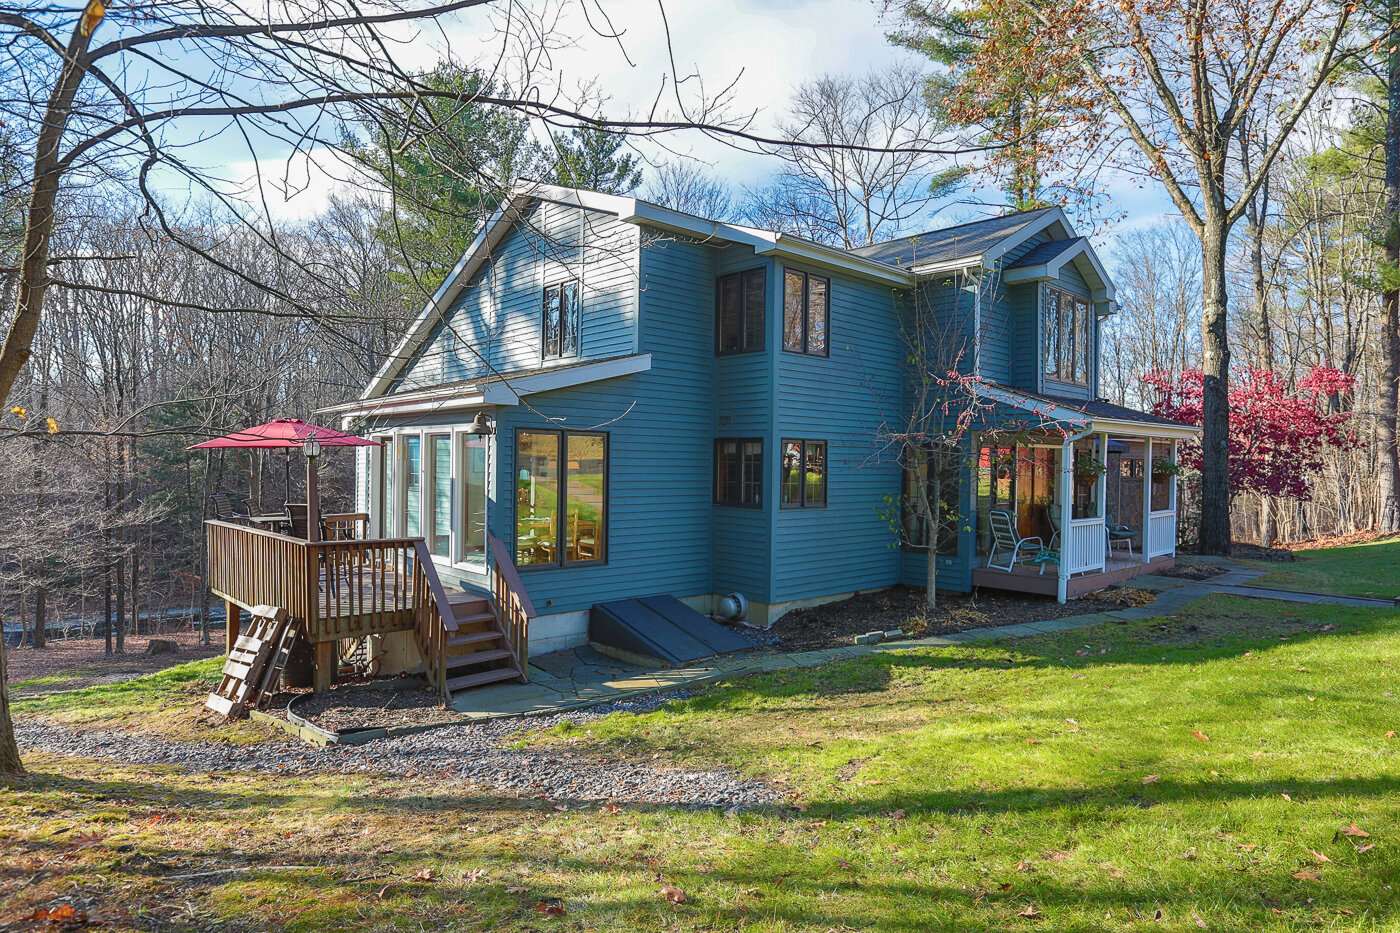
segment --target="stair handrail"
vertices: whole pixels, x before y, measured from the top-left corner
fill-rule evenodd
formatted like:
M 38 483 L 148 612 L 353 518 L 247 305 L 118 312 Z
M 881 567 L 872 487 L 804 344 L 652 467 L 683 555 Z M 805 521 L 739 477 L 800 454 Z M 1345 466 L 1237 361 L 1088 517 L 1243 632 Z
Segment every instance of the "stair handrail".
M 415 635 L 423 660 L 425 673 L 431 685 L 446 698 L 447 694 L 446 679 L 446 641 L 449 633 L 458 631 L 458 625 L 424 539 L 420 537 L 413 539 L 414 556 L 415 606 Z M 417 590 L 421 579 L 423 593 Z
M 515 652 L 518 667 L 523 677 L 528 678 L 528 635 L 529 621 L 537 615 L 532 601 L 519 575 L 519 571 L 503 541 L 493 532 L 488 532 L 488 540 L 495 568 L 493 579 L 493 590 L 498 618 L 510 647 Z

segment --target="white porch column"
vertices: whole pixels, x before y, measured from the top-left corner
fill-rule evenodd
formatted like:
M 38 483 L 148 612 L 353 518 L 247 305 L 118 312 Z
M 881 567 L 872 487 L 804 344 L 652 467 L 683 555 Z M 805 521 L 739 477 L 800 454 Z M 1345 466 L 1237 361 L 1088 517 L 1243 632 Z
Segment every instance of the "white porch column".
M 1069 544 L 1072 538 L 1071 532 L 1073 483 L 1073 439 L 1067 438 L 1062 445 L 1060 479 L 1058 484 L 1060 517 L 1059 522 L 1060 531 L 1057 594 L 1057 602 L 1062 603 L 1067 601 L 1068 582 L 1070 576 L 1069 565 Z
M 1143 486 L 1142 527 L 1140 554 L 1142 564 L 1149 563 L 1149 539 L 1151 507 L 1153 451 L 1153 439 L 1149 436 L 1144 439 L 1144 473 L 1142 482 Z
M 1179 520 L 1178 509 L 1178 476 L 1174 473 L 1169 479 L 1170 508 L 1173 514 L 1174 530 L 1172 538 L 1172 547 L 1171 556 L 1175 558 L 1177 536 L 1175 528 L 1176 524 Z M 1179 463 L 1178 457 L 1179 453 L 1178 447 L 1179 441 L 1174 438 L 1171 442 L 1171 459 L 1173 463 Z

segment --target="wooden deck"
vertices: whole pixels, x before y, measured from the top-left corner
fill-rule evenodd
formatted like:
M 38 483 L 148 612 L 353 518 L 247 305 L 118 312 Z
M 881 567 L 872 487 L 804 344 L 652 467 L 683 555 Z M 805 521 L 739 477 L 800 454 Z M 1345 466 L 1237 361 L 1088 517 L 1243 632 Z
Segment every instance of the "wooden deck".
M 1143 563 L 1140 556 L 1128 557 L 1125 553 L 1115 552 L 1108 560 L 1105 571 L 1078 574 L 1068 579 L 1067 596 L 1073 598 L 1125 581 L 1140 575 L 1168 569 L 1175 566 L 1176 561 L 1174 556 L 1156 558 L 1148 563 Z M 1036 566 L 1018 565 L 1013 572 L 982 566 L 974 568 L 972 574 L 972 586 L 1051 596 L 1057 595 L 1058 580 L 1054 564 L 1047 566 L 1042 576 Z

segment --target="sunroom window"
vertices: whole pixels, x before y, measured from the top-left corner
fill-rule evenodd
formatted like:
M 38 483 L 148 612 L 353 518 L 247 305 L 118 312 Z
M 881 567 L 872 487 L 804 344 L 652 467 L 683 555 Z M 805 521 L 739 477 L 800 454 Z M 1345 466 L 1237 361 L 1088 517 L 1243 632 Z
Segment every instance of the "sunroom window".
M 602 562 L 605 558 L 608 453 L 607 434 L 564 431 L 521 430 L 517 439 L 516 561 L 521 567 L 562 566 Z

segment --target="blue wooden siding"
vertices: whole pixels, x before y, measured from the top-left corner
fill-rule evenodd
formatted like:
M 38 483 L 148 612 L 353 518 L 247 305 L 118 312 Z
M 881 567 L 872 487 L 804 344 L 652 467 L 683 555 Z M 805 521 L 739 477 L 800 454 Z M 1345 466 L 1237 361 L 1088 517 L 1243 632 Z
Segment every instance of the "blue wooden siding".
M 636 258 L 637 228 L 604 214 L 556 204 L 537 205 L 491 249 L 491 259 L 466 283 L 446 313 L 447 326 L 440 326 L 400 377 L 392 391 L 405 391 L 484 377 L 489 371 L 506 372 L 538 369 L 543 363 L 541 333 L 543 287 L 572 279 L 581 282 L 581 359 L 600 359 L 636 351 Z
M 779 351 L 777 355 L 777 416 L 773 432 L 774 452 L 767 472 L 774 489 L 774 601 L 787 601 L 892 585 L 898 580 L 900 563 L 897 541 L 887 519 L 888 498 L 900 494 L 900 470 L 895 453 L 881 450 L 880 434 L 904 425 L 903 350 L 895 291 L 891 287 L 837 274 L 831 275 L 829 358 Z M 829 445 L 826 508 L 779 508 L 776 500 L 781 469 L 780 443 L 783 438 L 826 440 Z
M 597 602 L 632 595 L 663 593 L 684 596 L 711 593 L 713 541 L 711 486 L 713 399 L 712 249 L 668 237 L 643 247 L 640 265 L 641 349 L 652 354 L 651 371 L 529 397 L 531 409 L 519 405 L 498 409 L 498 479 L 509 501 L 498 503 L 490 522 L 503 541 L 514 542 L 516 436 L 521 429 L 554 427 L 544 418 L 561 419 L 565 427 L 583 430 L 598 426 L 609 435 L 607 558 L 605 565 L 547 569 L 522 568 L 522 577 L 538 610 L 545 614 L 582 610 Z

